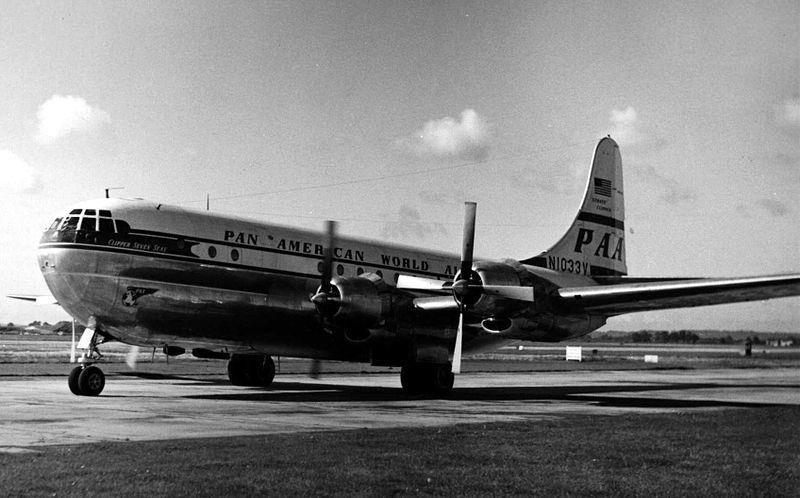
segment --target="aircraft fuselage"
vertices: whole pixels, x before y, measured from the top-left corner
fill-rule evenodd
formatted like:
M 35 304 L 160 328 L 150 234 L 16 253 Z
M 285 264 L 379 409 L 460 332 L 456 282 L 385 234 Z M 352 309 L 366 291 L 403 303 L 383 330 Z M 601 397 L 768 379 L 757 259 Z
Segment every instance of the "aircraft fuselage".
M 106 335 L 130 344 L 239 351 L 254 350 L 271 354 L 393 364 L 403 364 L 409 354 L 418 359 L 428 355 L 440 356 L 449 349 L 458 317 L 450 311 L 418 313 L 412 301 L 418 294 L 394 289 L 399 274 L 451 281 L 459 269 L 459 256 L 372 241 L 340 237 L 333 252 L 335 278 L 359 283 L 349 291 L 358 303 L 367 302 L 365 314 L 376 308 L 376 320 L 355 320 L 342 326 L 324 321 L 310 298 L 320 285 L 324 240 L 319 233 L 204 212 L 186 210 L 140 200 L 104 199 L 83 203 L 43 235 L 37 257 L 50 290 L 68 313 L 85 325 L 93 317 Z M 465 351 L 494 346 L 512 338 L 555 341 L 587 333 L 603 325 L 604 317 L 548 309 L 546 294 L 563 285 L 593 285 L 592 279 L 509 262 L 475 262 L 476 271 L 499 284 L 529 284 L 544 298 L 531 305 L 484 297 L 473 309 L 477 317 L 491 315 L 494 308 L 502 309 L 502 315 L 514 319 L 482 327 L 479 319 L 465 341 Z M 365 277 L 373 278 L 369 289 L 363 289 Z

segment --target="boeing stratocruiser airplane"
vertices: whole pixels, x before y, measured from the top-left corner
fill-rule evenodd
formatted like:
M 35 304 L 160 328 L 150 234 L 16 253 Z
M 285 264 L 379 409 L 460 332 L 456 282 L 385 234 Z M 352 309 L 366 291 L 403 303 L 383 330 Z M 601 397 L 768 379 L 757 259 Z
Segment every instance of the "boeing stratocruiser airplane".
M 86 329 L 78 345 L 85 350 L 82 364 L 70 373 L 68 386 L 77 395 L 99 395 L 106 379 L 98 365 L 100 344 L 113 339 L 133 345 L 162 348 L 167 355 L 190 353 L 197 357 L 227 359 L 229 380 L 236 385 L 269 386 L 276 372 L 272 356 L 306 357 L 401 367 L 401 385 L 408 393 L 449 393 L 464 354 L 498 347 L 512 340 L 555 342 L 582 336 L 602 327 L 609 317 L 631 312 L 757 300 L 800 294 L 800 274 L 722 279 L 627 278 L 621 157 L 617 143 L 606 137 L 597 146 L 583 203 L 567 233 L 547 251 L 524 260 L 473 260 L 476 204 L 467 202 L 461 255 L 337 236 L 333 221 L 320 233 L 134 199 L 102 199 L 83 202 L 56 219 L 43 235 L 38 250 L 38 263 L 51 292 L 61 306 Z

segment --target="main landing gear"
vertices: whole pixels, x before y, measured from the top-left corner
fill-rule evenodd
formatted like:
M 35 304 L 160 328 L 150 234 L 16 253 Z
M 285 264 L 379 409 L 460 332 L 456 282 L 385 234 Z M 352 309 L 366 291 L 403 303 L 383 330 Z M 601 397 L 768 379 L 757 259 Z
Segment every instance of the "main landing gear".
M 273 381 L 275 374 L 275 365 L 272 359 L 269 355 L 250 354 L 233 354 L 228 363 L 228 374 L 230 381 L 233 385 L 247 386 L 268 387 Z
M 401 370 L 401 384 L 405 392 L 409 394 L 428 394 L 440 396 L 448 394 L 452 389 L 454 382 L 454 375 L 451 371 L 451 364 L 436 364 L 410 363 L 403 366 Z

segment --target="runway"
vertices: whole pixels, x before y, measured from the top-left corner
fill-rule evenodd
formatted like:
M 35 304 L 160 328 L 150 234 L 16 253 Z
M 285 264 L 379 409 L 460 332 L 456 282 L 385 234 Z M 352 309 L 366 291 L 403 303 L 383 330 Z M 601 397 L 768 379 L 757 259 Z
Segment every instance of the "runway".
M 480 422 L 517 421 L 524 423 L 571 414 L 611 416 L 627 413 L 644 413 L 787 405 L 800 406 L 800 368 L 756 368 L 744 369 L 470 373 L 457 377 L 455 390 L 448 399 L 407 398 L 401 391 L 397 374 L 338 374 L 314 380 L 302 375 L 279 375 L 270 390 L 230 386 L 223 377 L 203 378 L 110 374 L 101 397 L 76 397 L 68 391 L 65 377 L 35 377 L 0 381 L 3 418 L 0 422 L 0 451 L 18 451 L 29 447 L 109 441 L 142 441 L 350 429 L 437 426 Z

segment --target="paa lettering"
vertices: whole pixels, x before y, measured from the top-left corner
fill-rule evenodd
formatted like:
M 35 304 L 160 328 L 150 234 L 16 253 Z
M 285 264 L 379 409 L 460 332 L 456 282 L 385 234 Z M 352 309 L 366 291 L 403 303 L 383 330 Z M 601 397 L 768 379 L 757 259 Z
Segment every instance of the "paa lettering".
M 608 259 L 614 259 L 622 262 L 622 255 L 624 238 L 618 237 L 613 253 L 609 256 L 612 233 L 605 232 L 594 248 L 594 255 Z M 586 249 L 590 250 L 593 248 L 594 230 L 580 228 L 574 249 L 574 253 L 583 253 L 584 246 L 590 246 Z

